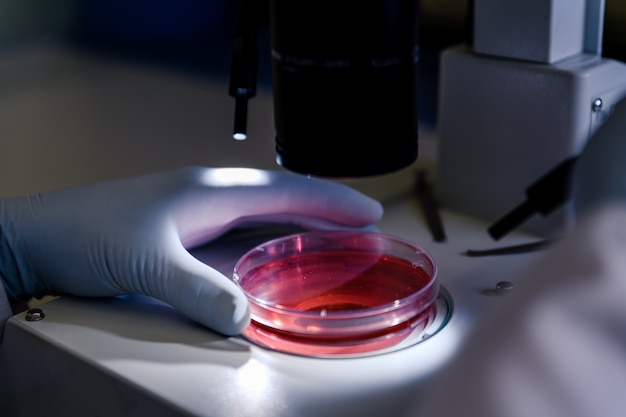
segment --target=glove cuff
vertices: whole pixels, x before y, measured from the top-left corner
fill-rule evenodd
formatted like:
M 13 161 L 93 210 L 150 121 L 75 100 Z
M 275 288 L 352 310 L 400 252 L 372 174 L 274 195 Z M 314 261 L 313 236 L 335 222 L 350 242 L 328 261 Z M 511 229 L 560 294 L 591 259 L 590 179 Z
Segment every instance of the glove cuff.
M 15 252 L 14 244 L 16 232 L 15 229 L 15 223 L 12 219 L 7 200 L 0 200 L 0 280 L 3 285 L 5 294 L 0 294 L 6 296 L 11 304 L 16 304 L 30 298 L 22 276 L 22 268 L 20 268 L 19 254 Z

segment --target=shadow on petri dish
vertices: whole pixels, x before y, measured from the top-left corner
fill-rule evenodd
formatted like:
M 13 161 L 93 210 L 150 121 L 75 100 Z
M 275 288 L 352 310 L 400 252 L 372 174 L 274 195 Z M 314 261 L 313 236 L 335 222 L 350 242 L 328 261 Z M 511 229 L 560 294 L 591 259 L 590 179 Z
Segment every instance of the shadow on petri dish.
M 229 278 L 232 278 L 234 267 L 240 257 L 255 247 L 271 240 L 293 234 L 303 232 L 302 228 L 289 226 L 269 226 L 267 227 L 254 227 L 237 229 L 230 232 L 209 243 L 193 249 L 189 251 L 195 258 L 219 271 Z

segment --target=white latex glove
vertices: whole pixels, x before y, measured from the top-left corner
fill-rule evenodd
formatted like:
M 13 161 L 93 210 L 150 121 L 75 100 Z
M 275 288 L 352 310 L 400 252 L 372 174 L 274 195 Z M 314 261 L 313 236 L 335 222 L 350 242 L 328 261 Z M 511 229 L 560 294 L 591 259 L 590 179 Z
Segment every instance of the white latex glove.
M 110 296 L 129 293 L 140 293 L 163 300 L 195 320 L 223 334 L 232 335 L 240 333 L 250 321 L 246 298 L 227 277 L 192 257 L 186 249 L 207 242 L 235 227 L 250 223 L 271 222 L 315 228 L 362 227 L 375 223 L 383 214 L 379 203 L 346 186 L 324 180 L 309 178 L 286 172 L 230 168 L 214 169 L 193 167 L 164 173 L 117 180 L 20 198 L 0 200 L 0 278 L 4 279 L 9 298 L 16 299 L 53 294 L 70 294 L 82 296 Z

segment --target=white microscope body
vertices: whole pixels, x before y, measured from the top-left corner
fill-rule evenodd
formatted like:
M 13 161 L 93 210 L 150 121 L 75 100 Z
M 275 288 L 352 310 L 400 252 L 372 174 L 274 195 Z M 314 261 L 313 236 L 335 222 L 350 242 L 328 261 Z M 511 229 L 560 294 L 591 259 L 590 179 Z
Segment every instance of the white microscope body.
M 567 158 L 578 155 L 594 132 L 610 114 L 613 107 L 626 93 L 626 64 L 601 57 L 604 10 L 604 0 L 475 0 L 473 47 L 461 46 L 444 51 L 441 59 L 438 131 L 438 178 L 440 198 L 445 206 L 492 221 L 497 220 L 524 201 L 526 188 Z M 573 220 L 573 207 L 566 203 L 548 216 L 535 216 L 523 225 L 527 231 L 547 236 L 557 234 L 570 226 Z

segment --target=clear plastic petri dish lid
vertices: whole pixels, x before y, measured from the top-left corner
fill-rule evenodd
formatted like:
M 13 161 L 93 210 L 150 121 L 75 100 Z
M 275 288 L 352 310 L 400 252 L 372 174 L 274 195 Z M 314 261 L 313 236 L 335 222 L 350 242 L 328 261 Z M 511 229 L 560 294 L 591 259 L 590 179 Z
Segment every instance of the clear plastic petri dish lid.
M 308 356 L 356 356 L 390 349 L 400 344 L 410 336 L 423 331 L 436 318 L 436 299 L 441 296 L 436 264 L 431 256 L 422 248 L 402 239 L 381 233 L 357 231 L 322 231 L 296 234 L 272 240 L 256 247 L 243 255 L 235 265 L 233 279 L 248 297 L 252 322 L 243 335 L 252 342 L 275 351 Z

